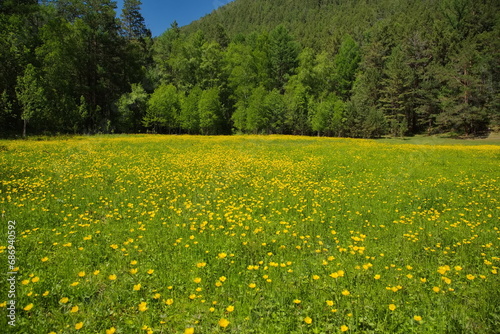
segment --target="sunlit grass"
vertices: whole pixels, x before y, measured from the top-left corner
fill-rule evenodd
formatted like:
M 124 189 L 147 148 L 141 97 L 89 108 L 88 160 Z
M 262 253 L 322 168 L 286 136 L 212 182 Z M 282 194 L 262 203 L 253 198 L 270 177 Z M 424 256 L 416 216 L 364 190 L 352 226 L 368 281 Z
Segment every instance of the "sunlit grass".
M 0 151 L 0 192 L 2 262 L 6 263 L 7 221 L 17 220 L 17 258 L 19 269 L 17 288 L 17 331 L 31 333 L 192 333 L 333 333 L 338 332 L 423 333 L 492 333 L 500 327 L 500 299 L 498 271 L 500 264 L 500 146 L 416 145 L 361 140 L 274 136 L 197 137 L 193 136 L 139 136 L 82 137 L 45 141 L 1 141 L 6 150 Z M 5 309 L 8 299 L 4 291 L 0 301 Z M 8 327 L 4 316 L 0 328 Z M 6 292 L 6 280 L 0 284 Z

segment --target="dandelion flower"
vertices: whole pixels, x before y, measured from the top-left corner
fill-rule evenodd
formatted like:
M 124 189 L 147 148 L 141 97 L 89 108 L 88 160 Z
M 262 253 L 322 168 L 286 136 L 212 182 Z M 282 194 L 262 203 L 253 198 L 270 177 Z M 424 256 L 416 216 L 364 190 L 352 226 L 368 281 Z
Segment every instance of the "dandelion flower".
M 374 280 L 375 279 L 377 280 L 381 278 L 381 275 L 378 274 L 374 276 Z
M 100 272 L 100 270 L 95 270 L 93 273 L 93 275 L 98 275 Z
M 40 260 L 43 262 L 45 262 L 49 260 L 49 258 L 48 257 L 44 257 Z
M 79 282 L 75 282 L 77 281 L 73 282 L 73 283 L 69 285 L 72 286 L 76 286 L 80 283 Z
M 475 276 L 470 274 L 469 273 L 466 277 L 468 278 L 466 279 L 473 280 L 475 279 Z
M 233 312 L 234 310 L 234 306 L 231 305 L 227 307 L 226 310 L 228 312 Z
M 298 304 L 302 303 L 301 302 L 301 300 L 297 299 L 293 300 L 293 303 Z
M 69 300 L 69 298 L 65 297 L 64 297 L 60 299 L 60 303 L 63 303 L 64 304 L 68 302 Z
M 396 305 L 394 304 L 389 304 L 388 308 L 392 311 L 394 311 L 396 309 Z
M 341 332 L 345 332 L 349 330 L 349 327 L 345 325 L 342 325 L 340 328 Z
M 174 303 L 173 299 L 167 299 L 165 302 L 166 305 L 172 305 Z
M 333 306 L 334 304 L 335 303 L 331 300 L 327 300 L 326 303 L 328 306 Z
M 433 287 L 432 290 L 437 293 L 441 290 L 440 289 L 439 287 Z
M 152 269 L 150 269 L 146 272 L 150 275 L 153 274 L 154 270 Z
M 83 271 L 82 271 L 78 273 L 79 278 L 80 277 L 83 277 L 87 274 Z
M 222 282 L 225 282 L 227 278 L 224 276 L 222 276 L 218 279 Z
M 224 327 L 222 328 L 226 328 L 230 323 L 227 319 L 223 318 L 221 318 L 218 322 L 219 326 Z
M 223 259 L 227 257 L 227 254 L 225 253 L 219 253 L 218 256 L 219 259 Z
M 130 271 L 130 274 L 135 274 L 139 271 L 138 270 L 137 268 L 132 268 L 134 269 L 130 269 L 129 273 Z
M 110 275 L 109 275 L 108 279 L 109 277 L 109 280 L 116 280 L 117 278 L 118 277 L 114 274 Z
M 83 326 L 83 322 L 78 322 L 80 323 L 75 324 L 75 329 L 78 330 L 82 328 Z
M 106 334 L 114 334 L 116 332 L 116 328 L 114 327 L 112 327 L 106 330 Z
M 133 260 L 129 263 L 132 265 L 136 265 L 137 263 L 137 261 L 135 260 Z
M 153 295 L 153 299 L 158 299 L 162 296 L 161 295 L 160 293 L 156 293 Z
M 202 279 L 198 277 L 192 280 L 194 281 L 194 282 L 198 284 L 199 283 L 200 283 Z
M 75 306 L 72 307 L 70 311 L 71 313 L 75 313 L 78 312 L 79 308 L 76 304 Z
M 342 295 L 346 296 L 351 294 L 350 293 L 348 290 L 343 290 L 342 293 Z
M 255 288 L 256 286 L 256 284 L 254 283 L 250 283 L 248 286 L 251 288 Z
M 35 277 L 30 280 L 34 283 L 35 283 L 39 281 L 41 279 L 39 277 Z
M 137 284 L 133 286 L 133 290 L 135 291 L 139 291 L 141 288 L 141 284 Z
M 318 275 L 314 275 L 311 277 L 315 280 L 321 279 L 320 278 L 320 276 Z
M 28 311 L 32 309 L 34 305 L 32 304 L 34 303 L 31 303 L 29 304 L 23 308 L 25 311 Z
M 417 315 L 416 315 L 412 318 L 416 321 L 421 321 L 422 319 L 422 317 Z
M 311 324 L 312 323 L 312 319 L 310 317 L 306 317 L 305 316 L 304 321 L 306 324 Z
M 194 334 L 194 328 L 192 327 L 188 327 L 190 328 L 186 328 L 184 332 L 184 334 Z
M 147 310 L 148 309 L 147 307 L 147 303 L 145 302 L 141 302 L 138 307 L 139 311 L 143 312 Z

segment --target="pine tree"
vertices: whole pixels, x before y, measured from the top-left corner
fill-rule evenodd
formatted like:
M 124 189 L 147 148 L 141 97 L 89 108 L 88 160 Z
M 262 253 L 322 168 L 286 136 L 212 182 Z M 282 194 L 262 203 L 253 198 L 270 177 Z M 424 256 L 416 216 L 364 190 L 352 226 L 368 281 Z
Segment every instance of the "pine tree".
M 151 36 L 151 31 L 146 27 L 144 18 L 141 13 L 141 6 L 142 4 L 140 0 L 124 0 L 124 3 L 121 16 L 122 33 L 125 38 L 129 40 L 140 40 Z

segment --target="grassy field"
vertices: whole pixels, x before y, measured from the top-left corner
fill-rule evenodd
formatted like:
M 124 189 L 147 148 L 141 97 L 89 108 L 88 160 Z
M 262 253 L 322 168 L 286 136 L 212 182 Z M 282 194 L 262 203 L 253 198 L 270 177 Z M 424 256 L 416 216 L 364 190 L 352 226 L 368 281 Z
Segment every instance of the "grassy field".
M 82 137 L 36 141 L 0 141 L 0 236 L 2 271 L 0 306 L 9 315 L 9 277 L 15 275 L 16 327 L 12 328 L 3 315 L 0 326 L 14 333 L 294 333 L 500 333 L 500 146 L 468 141 L 418 139 L 382 141 L 275 136 L 247 136 L 215 137 L 138 135 Z M 8 274 L 9 235 L 15 235 L 15 274 Z

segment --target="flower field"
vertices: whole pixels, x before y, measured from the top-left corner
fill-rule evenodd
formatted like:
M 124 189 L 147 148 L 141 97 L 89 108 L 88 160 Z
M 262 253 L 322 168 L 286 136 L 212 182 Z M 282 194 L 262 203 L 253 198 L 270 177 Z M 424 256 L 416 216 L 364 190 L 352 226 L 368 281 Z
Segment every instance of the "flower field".
M 500 318 L 500 145 L 410 145 L 365 140 L 274 136 L 244 136 L 218 137 L 137 135 L 82 137 L 43 141 L 0 141 L 0 247 L 2 266 L 0 305 L 4 312 L 9 307 L 8 222 L 16 220 L 15 258 L 15 327 L 8 325 L 9 317 L 2 316 L 0 327 L 15 333 L 363 333 L 499 333 Z

